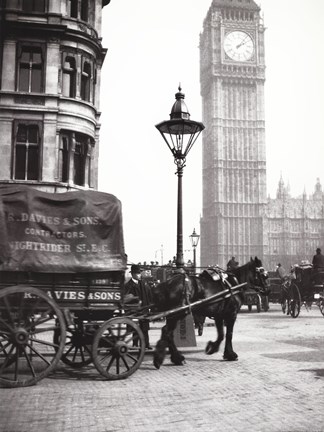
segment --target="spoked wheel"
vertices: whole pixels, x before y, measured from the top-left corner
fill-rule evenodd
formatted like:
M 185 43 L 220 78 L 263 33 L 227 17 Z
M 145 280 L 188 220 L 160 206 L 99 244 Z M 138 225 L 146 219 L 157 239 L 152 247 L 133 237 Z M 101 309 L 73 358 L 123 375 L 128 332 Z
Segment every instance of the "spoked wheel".
M 299 315 L 301 307 L 301 298 L 299 290 L 297 286 L 298 285 L 292 284 L 290 287 L 290 293 L 289 306 L 290 314 L 293 318 L 297 318 Z
M 91 331 L 92 327 L 82 322 L 82 320 L 76 320 L 73 327 L 66 329 L 66 340 L 61 358 L 62 362 L 74 368 L 80 368 L 89 364 L 92 363 L 92 356 L 91 347 L 94 335 L 94 330 Z M 54 335 L 54 343 L 58 345 L 60 344 L 60 333 L 58 330 Z
M 92 349 L 92 353 L 93 361 L 97 369 L 102 375 L 111 380 L 117 380 L 126 378 L 135 372 L 139 367 L 143 359 L 145 352 L 145 342 L 143 334 L 140 328 L 130 319 L 126 317 L 118 317 L 106 321 L 97 331 L 94 338 Z
M 64 317 L 55 302 L 39 289 L 27 286 L 6 287 L 0 291 L 0 384 L 7 387 L 21 387 L 33 385 L 48 375 L 56 366 L 63 352 L 66 332 Z M 54 333 L 60 334 L 58 343 L 53 342 Z

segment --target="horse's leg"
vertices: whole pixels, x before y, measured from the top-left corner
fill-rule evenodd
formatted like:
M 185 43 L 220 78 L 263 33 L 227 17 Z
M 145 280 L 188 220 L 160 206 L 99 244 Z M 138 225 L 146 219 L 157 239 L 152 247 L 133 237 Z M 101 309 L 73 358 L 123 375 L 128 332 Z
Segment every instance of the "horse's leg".
M 217 338 L 215 342 L 209 341 L 205 349 L 205 353 L 209 355 L 214 354 L 212 353 L 218 352 L 220 345 L 224 338 L 224 326 L 223 319 L 220 317 L 216 317 L 215 319 L 214 317 L 215 324 L 217 331 Z
M 185 360 L 185 358 L 178 350 L 175 344 L 174 339 L 174 331 L 176 327 L 179 320 L 180 319 L 171 318 L 167 319 L 168 323 L 168 328 L 169 332 L 168 337 L 168 345 L 169 351 L 171 358 L 171 362 L 175 364 L 176 365 L 183 365 Z
M 224 360 L 233 361 L 237 360 L 238 359 L 238 355 L 234 352 L 232 345 L 233 331 L 236 318 L 232 318 L 227 321 L 226 322 L 226 334 L 225 345 L 224 354 L 223 356 Z
M 177 365 L 182 365 L 185 359 L 183 355 L 179 352 L 174 342 L 173 333 L 177 325 L 178 319 L 171 318 L 167 318 L 166 324 L 162 329 L 161 339 L 156 343 L 153 359 L 153 363 L 156 368 L 159 369 L 163 362 L 166 354 L 166 349 L 168 346 L 171 357 L 171 361 Z
M 166 325 L 162 327 L 161 336 L 161 338 L 157 343 L 155 347 L 153 358 L 153 363 L 156 369 L 159 369 L 163 362 L 166 354 L 166 349 L 169 345 L 168 340 L 168 322 L 166 322 Z

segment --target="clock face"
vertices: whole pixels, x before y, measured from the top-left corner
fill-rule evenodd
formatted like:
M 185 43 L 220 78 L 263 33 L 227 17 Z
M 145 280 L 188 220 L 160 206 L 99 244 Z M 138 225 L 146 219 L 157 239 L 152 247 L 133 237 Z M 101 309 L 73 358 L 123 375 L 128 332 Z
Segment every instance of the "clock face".
M 254 44 L 252 38 L 246 33 L 242 31 L 234 31 L 227 34 L 225 38 L 224 44 L 224 48 L 225 52 L 229 58 L 235 61 L 246 61 L 250 60 L 253 54 L 254 50 Z

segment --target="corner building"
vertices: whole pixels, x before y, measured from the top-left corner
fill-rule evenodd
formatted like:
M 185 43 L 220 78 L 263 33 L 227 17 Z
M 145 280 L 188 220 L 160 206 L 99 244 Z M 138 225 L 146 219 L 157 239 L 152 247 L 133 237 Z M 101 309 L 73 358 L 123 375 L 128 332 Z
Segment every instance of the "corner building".
M 106 51 L 101 44 L 101 26 L 102 8 L 108 4 L 111 0 L 0 0 L 0 123 L 1 127 L 0 142 L 0 183 L 24 183 L 49 192 L 62 192 L 72 189 L 86 188 L 96 189 L 98 180 L 98 156 L 100 120 L 99 92 L 100 88 L 101 70 Z

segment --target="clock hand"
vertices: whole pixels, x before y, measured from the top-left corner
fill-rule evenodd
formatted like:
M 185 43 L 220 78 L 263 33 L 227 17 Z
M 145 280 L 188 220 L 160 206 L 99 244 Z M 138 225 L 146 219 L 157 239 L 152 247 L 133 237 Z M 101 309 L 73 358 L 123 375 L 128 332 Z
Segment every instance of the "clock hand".
M 246 36 L 241 42 L 240 44 L 236 46 L 236 49 L 240 48 L 240 47 L 248 42 L 249 38 Z
M 240 44 L 236 46 L 236 49 L 238 49 L 247 42 L 241 42 Z

